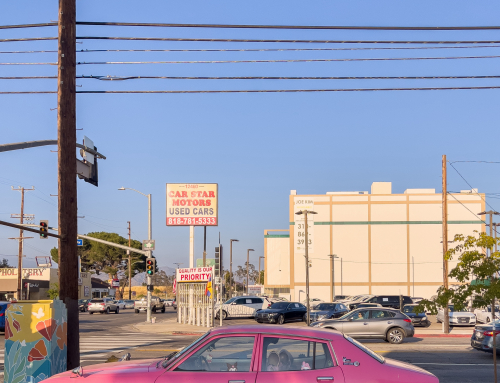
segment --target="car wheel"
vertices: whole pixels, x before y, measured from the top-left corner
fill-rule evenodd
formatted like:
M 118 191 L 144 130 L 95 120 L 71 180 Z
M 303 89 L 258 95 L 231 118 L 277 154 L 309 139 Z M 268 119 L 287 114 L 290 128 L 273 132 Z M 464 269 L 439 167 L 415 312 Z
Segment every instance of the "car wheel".
M 109 306 L 106 310 L 106 314 L 109 314 L 110 313 L 110 309 Z
M 403 342 L 404 338 L 404 333 L 402 329 L 398 327 L 394 327 L 389 330 L 386 337 L 389 343 L 394 344 L 399 344 Z
M 488 316 L 486 319 L 486 323 L 489 323 L 490 322 L 490 318 Z
M 153 312 L 151 313 L 156 313 L 156 307 L 153 307 L 151 311 Z
M 119 314 L 119 307 L 117 307 L 115 311 L 115 314 Z
M 89 310 L 89 314 L 91 315 L 95 312 L 90 312 Z
M 137 309 L 135 309 L 135 313 L 139 313 L 139 310 Z
M 278 318 L 277 322 L 279 325 L 283 325 L 284 323 L 284 316 L 282 315 L 281 314 Z
M 165 308 L 164 306 L 161 310 L 162 313 L 165 313 Z
M 307 322 L 307 314 L 304 314 L 303 318 L 303 322 Z

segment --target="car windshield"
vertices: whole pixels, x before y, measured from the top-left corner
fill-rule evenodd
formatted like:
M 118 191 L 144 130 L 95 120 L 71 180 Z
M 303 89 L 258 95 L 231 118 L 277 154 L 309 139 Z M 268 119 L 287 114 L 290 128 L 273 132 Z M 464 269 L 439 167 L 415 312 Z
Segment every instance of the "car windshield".
M 326 303 L 321 303 L 315 307 L 315 310 L 331 310 L 335 309 L 336 304 Z
M 162 364 L 162 367 L 165 368 L 178 359 L 178 358 L 192 350 L 194 348 L 206 338 L 210 334 L 209 330 L 208 332 L 204 334 L 189 345 L 187 346 L 177 353 L 170 358 L 165 360 Z
M 270 307 L 270 309 L 286 309 L 288 307 L 289 303 L 287 302 L 275 302 L 277 303 L 273 303 Z
M 354 314 L 351 312 L 349 312 L 347 313 L 341 317 L 337 319 L 346 319 L 348 318 L 352 315 Z
M 449 312 L 456 312 L 456 310 L 455 310 L 453 305 L 450 305 L 448 306 Z M 465 307 L 459 311 L 457 312 L 469 312 L 468 308 Z
M 495 307 L 495 312 L 499 312 L 499 307 L 497 307 L 499 306 Z M 491 307 L 488 307 L 487 310 L 489 312 L 491 312 Z
M 406 313 L 413 313 L 414 306 L 412 306 L 406 305 L 405 307 L 404 305 L 403 312 Z
M 376 360 L 381 363 L 385 363 L 385 359 L 381 356 L 366 347 L 362 344 L 348 336 L 344 334 L 344 338 L 350 342 L 364 352 Z
M 224 303 L 225 304 L 229 304 L 236 300 L 238 298 L 234 297 L 232 298 L 231 298 Z

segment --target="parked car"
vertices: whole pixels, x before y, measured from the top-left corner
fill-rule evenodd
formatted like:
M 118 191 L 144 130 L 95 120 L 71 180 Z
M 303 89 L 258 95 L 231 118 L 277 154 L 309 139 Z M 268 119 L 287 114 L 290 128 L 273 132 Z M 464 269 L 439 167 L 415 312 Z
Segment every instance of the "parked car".
M 277 302 L 272 304 L 269 308 L 256 311 L 254 319 L 259 323 L 274 323 L 282 325 L 286 322 L 295 321 L 301 321 L 305 320 L 307 309 L 304 305 L 298 302 Z
M 334 302 L 343 301 L 349 298 L 351 296 L 343 295 L 335 295 L 334 300 Z
M 360 304 L 356 304 L 356 308 L 360 308 L 375 307 L 381 307 L 383 306 L 377 303 L 358 303 Z
M 88 308 L 88 302 L 91 300 L 89 299 L 79 299 L 78 301 L 79 311 L 82 312 L 86 312 Z
M 476 317 L 476 321 L 482 323 L 488 323 L 492 322 L 492 313 L 491 306 L 488 306 L 488 307 L 480 309 L 476 309 L 475 308 L 474 313 Z M 495 320 L 500 319 L 500 315 L 499 308 L 497 305 L 495 308 Z
M 357 309 L 337 319 L 315 322 L 310 324 L 310 326 L 330 329 L 340 331 L 347 335 L 357 338 L 367 339 L 374 338 L 387 340 L 389 343 L 398 344 L 403 342 L 404 338 L 414 336 L 414 327 L 411 320 L 404 314 L 398 310 L 383 308 L 368 308 L 366 309 Z
M 113 311 L 117 314 L 119 313 L 119 307 L 115 304 L 113 303 L 113 299 L 109 298 L 94 298 L 96 299 L 91 299 L 88 304 L 88 310 L 89 314 L 92 314 L 96 312 L 109 314 L 109 313 Z
M 397 382 L 439 383 L 438 378 L 420 367 L 380 356 L 355 340 L 338 332 L 331 332 L 310 328 L 278 328 L 269 326 L 247 325 L 214 328 L 180 351 L 161 358 L 84 366 L 52 376 L 51 383 L 73 383 L 73 379 L 83 376 L 86 383 L 94 383 L 118 381 L 127 383 L 140 381 L 142 383 L 164 383 L 186 381 L 221 381 L 263 383 L 274 382 L 278 383 L 298 381 L 303 382 L 322 382 L 349 383 L 375 381 L 382 383 Z
M 152 296 L 151 299 L 151 311 L 152 313 L 156 313 L 156 311 L 161 311 L 163 314 L 165 311 L 165 307 L 158 296 Z M 147 310 L 147 298 L 144 297 L 140 300 L 134 301 L 134 305 L 135 313 L 138 313 L 143 311 L 146 312 Z
M 496 340 L 496 344 L 497 354 L 500 347 L 500 320 L 496 320 L 488 324 L 480 325 L 476 325 L 473 333 L 471 339 L 471 346 L 476 349 L 482 351 L 489 352 L 493 352 L 493 335 L 495 332 Z
M 474 313 L 469 312 L 466 308 L 459 312 L 455 311 L 453 305 L 449 305 L 448 308 L 449 318 L 449 322 L 450 326 L 474 326 L 476 323 L 476 318 Z M 439 307 L 436 319 L 438 323 L 442 323 L 444 320 L 444 309 Z
M 251 296 L 245 296 L 241 297 L 235 297 L 231 298 L 224 303 L 221 309 L 220 305 L 215 305 L 215 312 L 216 318 L 219 318 L 220 313 L 222 312 L 222 318 L 223 320 L 229 317 L 253 317 L 256 310 L 260 310 L 265 309 L 271 306 L 271 302 L 267 298 L 263 297 Z
M 0 331 L 6 332 L 5 331 L 5 312 L 9 303 L 11 303 L 12 302 L 4 301 L 0 301 Z
M 415 326 L 430 327 L 431 323 L 427 316 L 424 312 L 417 314 L 414 311 L 414 307 L 418 305 L 416 304 L 408 304 L 404 306 L 402 311 L 406 315 L 412 320 L 412 324 Z
M 310 308 L 312 308 L 316 306 L 318 304 L 324 302 L 324 300 L 317 298 L 310 298 L 309 301 Z M 307 299 L 305 300 L 303 300 L 302 303 L 303 305 L 307 306 Z
M 115 300 L 114 302 L 120 309 L 124 309 L 127 307 L 125 307 L 126 305 L 124 300 Z
M 350 299 L 343 302 L 350 310 L 352 310 L 356 308 L 357 304 L 361 303 L 366 302 L 371 298 L 374 296 L 365 294 L 363 295 L 361 295 L 350 297 Z
M 165 299 L 164 302 L 166 307 L 172 307 L 172 302 L 175 300 L 173 299 Z
M 417 304 L 425 298 L 419 297 L 411 297 L 411 298 L 413 302 L 413 303 Z
M 370 303 L 377 303 L 383 306 L 383 307 L 392 308 L 400 310 L 402 301 L 403 306 L 407 304 L 413 304 L 412 300 L 409 296 L 391 295 L 377 295 L 372 297 L 365 302 Z
M 174 298 L 172 302 L 172 307 L 175 309 L 173 310 L 177 310 L 177 305 L 176 298 Z
M 314 310 L 310 310 L 310 321 L 316 321 L 320 320 L 338 318 L 344 315 L 349 311 L 345 305 L 341 303 L 337 303 L 335 302 L 331 303 L 327 303 L 323 302 L 315 306 Z
M 124 300 L 125 304 L 125 308 L 128 309 L 134 309 L 134 305 L 135 301 L 133 300 Z

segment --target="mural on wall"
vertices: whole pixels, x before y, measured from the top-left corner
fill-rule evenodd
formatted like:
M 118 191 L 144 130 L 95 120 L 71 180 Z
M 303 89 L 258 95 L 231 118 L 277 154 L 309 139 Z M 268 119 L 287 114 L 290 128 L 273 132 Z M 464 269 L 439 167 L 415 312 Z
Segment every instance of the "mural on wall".
M 66 371 L 67 361 L 67 311 L 63 302 L 58 300 L 51 301 L 45 300 L 13 303 L 9 304 L 6 311 L 5 332 L 5 360 L 4 383 L 19 383 L 24 382 L 37 383 L 55 374 Z

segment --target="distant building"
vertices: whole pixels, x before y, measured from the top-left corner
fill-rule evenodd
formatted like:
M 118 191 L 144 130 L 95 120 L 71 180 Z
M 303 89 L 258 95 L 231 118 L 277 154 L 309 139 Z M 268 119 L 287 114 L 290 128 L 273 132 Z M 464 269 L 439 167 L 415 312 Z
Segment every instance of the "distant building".
M 20 300 L 24 299 L 39 300 L 49 299 L 48 298 L 47 292 L 53 284 L 58 282 L 58 278 L 57 269 L 45 268 L 23 268 L 22 277 L 22 297 L 17 297 L 18 272 L 18 268 L 0 268 L 0 300 L 4 300 L 15 299 Z
M 100 279 L 96 278 L 91 278 L 91 283 L 92 289 L 91 287 L 92 298 L 99 298 L 108 296 L 111 289 L 109 283 Z
M 442 196 L 433 189 L 408 189 L 402 194 L 392 194 L 392 184 L 388 182 L 374 182 L 370 192 L 329 192 L 324 195 L 297 195 L 294 189 L 289 197 L 289 230 L 264 230 L 265 268 L 265 294 L 272 296 L 281 296 L 300 301 L 305 299 L 305 235 L 304 216 L 294 214 L 301 209 L 313 210 L 319 214 L 309 216 L 310 296 L 328 301 L 332 300 L 332 262 L 329 254 L 335 254 L 334 282 L 336 295 L 377 294 L 400 294 L 428 298 L 435 294 L 437 289 L 443 283 L 442 254 Z M 473 234 L 474 230 L 485 231 L 485 226 L 478 213 L 485 210 L 484 194 L 480 194 L 474 189 L 448 195 L 448 239 L 453 240 L 455 234 Z M 456 260 L 448 262 L 450 271 L 456 264 Z

